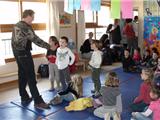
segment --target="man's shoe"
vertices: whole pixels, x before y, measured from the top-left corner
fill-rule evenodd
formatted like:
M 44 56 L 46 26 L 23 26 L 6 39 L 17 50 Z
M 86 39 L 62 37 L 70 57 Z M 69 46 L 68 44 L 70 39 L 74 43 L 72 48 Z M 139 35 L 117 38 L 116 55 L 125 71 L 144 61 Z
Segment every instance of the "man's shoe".
M 95 90 L 91 90 L 91 92 L 93 95 L 96 91 Z
M 50 106 L 44 102 L 41 103 L 33 105 L 38 109 L 44 110 L 45 109 L 50 109 Z
M 26 99 L 22 98 L 21 99 L 21 103 L 24 104 L 29 104 L 32 100 L 32 98 L 24 98 Z

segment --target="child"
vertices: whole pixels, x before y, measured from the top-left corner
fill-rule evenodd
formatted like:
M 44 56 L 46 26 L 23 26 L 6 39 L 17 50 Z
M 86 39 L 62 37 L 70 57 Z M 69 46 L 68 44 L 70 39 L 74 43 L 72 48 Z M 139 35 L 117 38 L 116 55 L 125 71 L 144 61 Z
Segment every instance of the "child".
M 148 108 L 145 112 L 133 112 L 132 114 L 133 118 L 130 119 L 133 120 L 159 120 L 160 118 L 160 81 L 156 83 L 155 82 L 150 92 L 150 97 L 155 101 L 152 101 Z M 152 115 L 153 113 L 153 117 L 152 119 Z
M 136 97 L 133 104 L 131 106 L 132 111 L 136 112 L 140 112 L 144 111 L 144 110 L 146 107 L 147 106 L 150 104 L 151 100 L 149 93 L 150 93 L 152 78 L 153 80 L 153 71 L 151 69 L 145 68 L 143 70 L 142 68 L 141 78 L 144 82 L 141 84 L 140 89 L 139 96 Z
M 138 48 L 136 49 L 134 49 L 133 58 L 134 61 L 136 65 L 139 65 L 140 63 L 141 58 L 140 51 Z
M 154 74 L 156 76 L 160 76 L 160 58 L 158 58 L 158 64 Z
M 58 93 L 50 102 L 50 104 L 54 105 L 59 104 L 63 102 L 63 100 L 68 101 L 72 101 L 78 99 L 78 98 L 83 96 L 83 80 L 81 76 L 79 75 L 74 75 L 69 83 L 68 88 L 64 91 Z
M 122 64 L 124 73 L 125 72 L 133 72 L 134 70 L 135 64 L 133 60 L 130 55 L 129 49 L 125 49 L 124 52 L 124 58 L 122 58 Z
M 153 70 L 155 70 L 157 66 L 158 62 L 158 52 L 153 52 L 152 54 L 152 58 L 149 60 L 146 66 L 152 69 Z
M 94 50 L 92 56 L 91 55 L 91 60 L 89 62 L 89 66 L 91 69 L 92 74 L 92 78 L 94 85 L 94 89 L 96 90 L 90 91 L 94 93 L 93 97 L 98 97 L 100 96 L 100 92 L 99 91 L 101 86 L 100 79 L 100 68 L 102 61 L 102 52 L 98 49 L 100 49 L 100 45 L 99 41 L 95 40 L 94 39 L 91 43 L 91 49 Z
M 145 50 L 141 63 L 142 66 L 146 66 L 146 62 L 147 64 L 150 59 L 151 59 L 150 50 L 148 49 L 146 50 Z
M 109 72 L 107 78 L 105 82 L 105 86 L 102 86 L 101 90 L 100 90 L 102 95 L 103 96 L 98 99 L 102 102 L 102 106 L 96 109 L 95 108 L 94 115 L 99 117 L 101 118 L 104 118 L 105 116 L 105 120 L 110 120 L 110 117 L 113 117 L 113 120 L 120 120 L 120 114 L 122 111 L 122 107 L 121 94 L 119 88 L 119 80 L 116 73 L 114 72 Z
M 55 63 L 56 59 L 56 55 L 57 47 L 59 46 L 57 38 L 54 36 L 50 36 L 49 41 L 50 46 L 51 44 L 52 50 L 51 49 L 47 51 L 47 52 L 46 56 L 49 62 L 49 79 L 51 82 L 51 90 L 54 90 L 54 80 L 56 80 L 57 85 L 57 89 L 60 89 L 60 84 L 59 77 L 58 68 L 56 64 Z
M 59 74 L 60 80 L 62 86 L 62 90 L 65 91 L 67 89 L 69 81 L 71 80 L 69 68 L 68 66 L 73 64 L 75 59 L 75 57 L 71 50 L 67 47 L 68 42 L 68 38 L 64 36 L 62 37 L 61 38 L 59 42 L 60 47 L 57 50 L 56 56 L 57 55 L 56 63 L 58 67 Z

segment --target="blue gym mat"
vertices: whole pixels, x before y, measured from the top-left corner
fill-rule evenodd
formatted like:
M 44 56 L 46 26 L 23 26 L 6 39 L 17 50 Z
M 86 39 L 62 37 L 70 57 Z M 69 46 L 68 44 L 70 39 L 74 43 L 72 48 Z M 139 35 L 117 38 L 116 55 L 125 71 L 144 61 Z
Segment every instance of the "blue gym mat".
M 89 108 L 87 109 L 82 111 L 78 111 L 74 112 L 76 111 L 66 112 L 65 109 L 62 110 L 58 112 L 47 117 L 46 118 L 50 120 L 104 120 L 102 119 L 101 119 L 93 115 L 93 110 L 95 109 L 91 108 Z
M 51 106 L 51 109 L 41 110 L 34 107 L 34 103 L 33 101 L 29 104 L 28 105 L 22 104 L 21 104 L 20 100 L 14 100 L 16 101 L 12 101 L 11 103 L 23 108 L 24 108 L 40 116 L 43 116 L 44 117 L 54 113 L 60 110 L 60 109 L 65 108 L 63 107 L 69 104 L 65 102 L 59 105 Z M 44 100 L 47 104 L 51 99 L 54 99 L 52 98 L 56 95 L 56 91 L 51 91 L 53 92 L 47 91 L 43 92 L 41 93 L 43 94 L 41 94 L 44 99 Z
M 51 106 L 51 109 L 47 110 L 41 110 L 37 109 L 34 107 L 34 103 L 32 102 L 28 105 L 22 105 L 19 99 L 11 102 L 13 104 L 8 104 L 15 107 L 12 108 L 12 106 L 10 110 L 10 108 L 4 109 L 0 109 L 0 113 L 2 116 L 3 120 L 11 120 L 16 118 L 18 120 L 22 120 L 22 116 L 24 118 L 25 116 L 25 120 L 34 120 L 40 118 L 40 117 L 44 119 L 51 120 L 101 120 L 101 119 L 94 116 L 93 113 L 93 108 L 90 108 L 83 111 L 75 112 L 66 112 L 63 108 L 69 104 L 65 102 L 59 105 Z M 115 71 L 117 73 L 120 80 L 120 90 L 122 94 L 122 99 L 123 111 L 121 115 L 122 119 L 123 120 L 130 120 L 131 114 L 129 109 L 129 105 L 131 104 L 133 100 L 138 94 L 140 85 L 142 82 L 141 78 L 140 80 L 140 75 L 136 73 L 127 73 L 123 72 L 122 68 L 119 68 L 111 71 Z M 92 81 L 91 76 L 84 78 L 83 85 L 83 90 L 84 96 L 92 96 L 91 91 L 94 87 L 94 85 Z M 50 91 L 44 91 L 46 92 L 42 92 L 41 94 L 45 101 L 48 102 L 55 96 L 56 92 L 57 91 L 48 92 Z M 106 74 L 103 70 L 100 77 L 102 85 L 104 84 Z M 19 114 L 14 114 L 17 113 Z
M 10 103 L 5 103 L 7 104 L 1 104 L 0 107 L 0 119 L 3 120 L 36 120 L 40 118 L 42 116 L 39 116 L 32 112 L 27 110 L 28 109 L 22 109 L 22 108 Z

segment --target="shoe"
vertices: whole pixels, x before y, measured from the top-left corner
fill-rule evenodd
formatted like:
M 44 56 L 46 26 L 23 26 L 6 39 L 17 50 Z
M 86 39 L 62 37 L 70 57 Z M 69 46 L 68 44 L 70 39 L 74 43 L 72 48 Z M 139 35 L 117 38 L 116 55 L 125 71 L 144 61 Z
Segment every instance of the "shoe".
M 55 91 L 55 88 L 51 88 L 50 90 L 49 88 L 49 92 L 51 92 Z
M 51 105 L 57 105 L 63 102 L 62 101 L 62 100 L 60 96 L 58 95 L 57 95 L 48 103 Z
M 35 106 L 35 108 L 43 110 L 46 109 L 50 109 L 50 106 L 44 102 L 41 103 L 33 105 Z
M 95 94 L 91 96 L 94 98 L 98 98 L 102 95 L 98 92 L 95 92 Z
M 32 100 L 32 98 L 21 98 L 21 103 L 24 104 L 29 104 Z
M 97 92 L 95 90 L 91 90 L 91 93 L 95 94 L 93 93 Z

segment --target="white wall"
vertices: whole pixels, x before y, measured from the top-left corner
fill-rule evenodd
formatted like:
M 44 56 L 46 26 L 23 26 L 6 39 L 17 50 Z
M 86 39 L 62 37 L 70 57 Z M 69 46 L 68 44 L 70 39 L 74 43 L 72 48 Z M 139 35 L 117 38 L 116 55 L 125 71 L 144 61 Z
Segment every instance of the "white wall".
M 1 66 L 0 67 L 0 74 L 10 73 L 17 72 L 18 69 L 17 66 L 16 62 L 10 62 L 5 65 Z M 47 63 L 47 59 L 44 57 L 40 57 L 42 58 L 36 58 L 34 59 L 35 71 L 36 73 L 38 71 L 38 67 L 40 64 Z M 15 80 L 19 79 L 18 78 L 18 76 L 16 75 L 12 75 L 14 76 L 4 77 L 0 77 L 0 84 L 3 83 Z
M 143 41 L 144 39 L 143 38 L 144 24 L 144 16 L 143 7 L 144 9 L 143 4 L 143 0 L 134 0 L 134 8 L 137 8 L 138 9 L 138 13 L 139 17 L 138 15 L 139 19 L 139 26 L 138 27 L 139 31 L 138 42 L 139 46 L 141 49 L 142 51 L 144 47 Z

